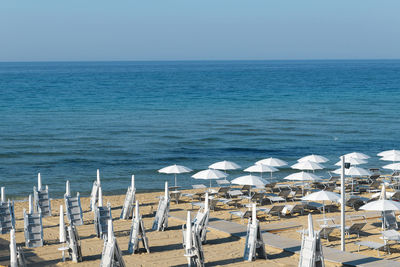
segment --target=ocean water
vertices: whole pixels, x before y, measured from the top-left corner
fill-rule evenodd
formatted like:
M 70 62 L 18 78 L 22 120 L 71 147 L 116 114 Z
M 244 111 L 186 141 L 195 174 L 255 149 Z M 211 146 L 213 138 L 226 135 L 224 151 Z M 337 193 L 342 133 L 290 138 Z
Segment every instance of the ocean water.
M 328 171 L 342 154 L 358 150 L 372 156 L 367 167 L 379 167 L 389 162 L 380 162 L 375 155 L 382 150 L 400 148 L 400 61 L 209 61 L 187 62 L 94 62 L 54 63 L 0 63 L 0 185 L 5 186 L 9 195 L 27 197 L 36 183 L 37 171 L 42 173 L 43 184 L 49 184 L 51 197 L 63 196 L 65 179 L 71 180 L 71 190 L 87 196 L 99 167 L 105 194 L 124 193 L 134 173 L 138 190 L 162 190 L 165 179 L 173 183 L 173 176 L 157 173 L 158 168 L 177 163 L 200 171 L 216 161 L 231 160 L 246 168 L 257 160 L 271 156 L 287 160 L 292 165 L 298 158 L 312 153 L 326 156 L 331 160 L 326 166 Z M 178 175 L 178 184 L 186 188 L 200 182 L 191 178 L 189 174 Z M 280 179 L 293 171 L 287 167 L 274 175 Z M 235 170 L 227 179 L 231 179 L 243 173 Z M 325 176 L 327 170 L 316 172 Z

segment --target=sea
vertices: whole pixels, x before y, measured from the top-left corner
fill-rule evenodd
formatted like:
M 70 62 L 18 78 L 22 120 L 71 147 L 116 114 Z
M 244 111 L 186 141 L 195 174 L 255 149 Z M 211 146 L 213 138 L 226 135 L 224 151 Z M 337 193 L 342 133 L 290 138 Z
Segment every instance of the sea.
M 400 60 L 321 60 L 317 61 L 180 61 L 158 62 L 36 62 L 0 63 L 0 186 L 5 186 L 8 197 L 26 198 L 37 183 L 37 173 L 41 173 L 43 184 L 48 185 L 51 197 L 62 197 L 65 191 L 65 181 L 70 180 L 72 193 L 79 191 L 84 197 L 89 194 L 99 168 L 104 195 L 125 193 L 131 179 L 131 175 L 135 175 L 137 191 L 162 190 L 165 181 L 173 182 L 175 176 L 157 173 L 160 168 L 173 164 L 183 165 L 193 169 L 192 173 L 178 175 L 178 185 L 187 188 L 200 183 L 208 185 L 209 181 L 192 179 L 191 175 L 215 162 L 225 160 L 233 161 L 245 168 L 262 158 L 275 157 L 288 161 L 290 165 L 273 174 L 278 180 L 295 171 L 289 167 L 299 158 L 311 154 L 323 155 L 331 160 L 316 174 L 327 177 L 341 155 L 355 151 L 365 153 L 371 157 L 365 167 L 380 167 L 391 162 L 380 161 L 376 154 L 384 150 L 400 149 Z M 228 180 L 245 174 L 242 170 L 228 171 Z

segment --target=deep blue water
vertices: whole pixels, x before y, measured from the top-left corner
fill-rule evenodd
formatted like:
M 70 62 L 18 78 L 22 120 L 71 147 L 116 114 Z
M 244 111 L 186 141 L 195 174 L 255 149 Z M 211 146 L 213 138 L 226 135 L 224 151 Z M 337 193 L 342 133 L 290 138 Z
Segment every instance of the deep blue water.
M 400 122 L 400 61 L 220 61 L 213 62 L 106 62 L 46 63 L 0 63 L 0 185 L 5 186 L 8 194 L 27 197 L 36 181 L 37 172 L 41 172 L 44 185 L 48 184 L 53 197 L 63 195 L 65 179 L 70 179 L 72 190 L 87 195 L 96 176 L 96 168 L 100 169 L 105 194 L 124 193 L 130 182 L 130 175 L 135 173 L 138 189 L 162 189 L 164 180 L 173 181 L 173 176 L 157 174 L 159 168 L 175 163 L 199 170 L 218 160 L 232 160 L 245 167 L 260 159 L 272 156 L 286 160 L 293 164 L 297 158 L 311 153 L 323 155 L 331 159 L 327 167 L 332 169 L 339 156 L 347 152 L 360 151 L 372 156 L 369 166 L 381 166 L 386 164 L 373 155 L 383 150 L 399 148 Z M 178 183 L 187 188 L 193 183 L 199 183 L 186 174 L 178 176 Z M 275 176 L 284 177 L 291 169 L 284 169 Z M 231 172 L 230 179 L 241 173 Z

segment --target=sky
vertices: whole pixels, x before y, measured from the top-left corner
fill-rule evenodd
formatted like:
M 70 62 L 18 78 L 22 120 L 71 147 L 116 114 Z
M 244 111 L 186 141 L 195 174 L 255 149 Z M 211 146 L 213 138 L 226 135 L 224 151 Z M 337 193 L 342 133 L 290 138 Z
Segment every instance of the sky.
M 70 0 L 66 1 L 48 0 L 3 0 L 0 4 L 0 61 L 92 61 L 115 60 L 254 60 L 327 59 L 400 59 L 400 0 L 337 0 L 333 1 L 317 0 L 197 0 L 120 0 L 116 1 L 104 0 Z

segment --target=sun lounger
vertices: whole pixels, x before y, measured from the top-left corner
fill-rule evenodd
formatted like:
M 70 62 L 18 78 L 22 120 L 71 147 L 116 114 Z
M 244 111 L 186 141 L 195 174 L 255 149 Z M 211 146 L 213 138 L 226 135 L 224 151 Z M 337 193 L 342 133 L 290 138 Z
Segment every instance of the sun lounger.
M 253 215 L 252 214 L 251 210 L 248 210 L 244 211 L 232 211 L 228 212 L 231 214 L 230 220 L 232 220 L 232 217 L 235 216 L 241 218 L 241 220 L 246 219 L 244 218 L 249 218 Z
M 174 200 L 177 205 L 179 202 L 179 201 L 181 195 L 181 191 L 170 191 L 170 196 L 171 200 Z
M 394 211 L 383 211 L 382 214 L 382 218 L 381 218 L 384 230 L 385 229 L 398 229 L 398 225 Z
M 65 195 L 64 194 L 64 198 L 66 207 L 66 214 L 69 221 L 71 225 L 80 226 L 78 225 L 83 225 L 83 217 L 79 193 L 78 192 L 76 197 L 73 197 Z
M 95 218 L 94 223 L 97 236 L 97 237 L 105 239 L 107 235 L 108 227 L 108 223 L 110 219 L 112 219 L 111 211 L 111 207 L 109 203 L 108 203 L 107 207 L 97 207 L 97 208 L 95 212 Z
M 392 245 L 388 243 L 391 241 L 395 242 L 392 244 L 396 244 L 400 243 L 400 233 L 393 229 L 389 230 L 382 231 L 382 239 L 384 240 L 386 247 L 387 245 L 388 253 L 390 253 L 389 246 Z
M 285 206 L 283 205 L 274 205 L 270 208 L 260 208 L 259 210 L 264 212 L 267 216 L 278 216 L 279 219 Z
M 359 239 L 359 236 L 362 229 L 366 224 L 367 223 L 364 222 L 360 223 L 354 223 L 350 226 L 348 227 L 347 225 L 345 228 L 345 232 L 349 237 L 352 234 L 356 234 Z
M 11 229 L 15 228 L 15 222 L 14 207 L 14 203 L 9 201 L 7 202 L 1 202 L 0 205 L 0 234 L 4 234 L 9 233 Z
M 135 201 L 135 197 L 136 189 L 133 187 L 135 186 L 129 186 L 126 193 L 124 203 L 121 210 L 120 219 L 124 219 L 125 220 L 131 218 L 133 215 L 134 205 Z
M 324 205 L 322 203 L 314 202 L 302 202 L 305 203 L 305 208 L 309 210 L 317 210 L 322 213 Z
M 43 246 L 43 232 L 42 217 L 40 212 L 38 213 L 33 213 L 31 214 L 27 213 L 25 209 L 24 209 L 23 213 L 24 217 L 24 227 L 25 243 L 26 247 L 30 248 L 39 247 Z
M 68 251 L 72 261 L 77 262 L 82 262 L 82 256 L 80 239 L 77 230 L 75 226 L 71 225 L 67 227 L 67 232 L 66 230 L 67 235 Z
M 358 253 L 360 250 L 360 246 L 364 246 L 369 248 L 372 249 L 377 250 L 379 258 L 380 256 L 379 250 L 385 247 L 385 244 L 369 241 L 359 241 L 361 242 L 357 242 L 354 244 L 358 245 Z
M 34 195 L 35 211 L 38 212 L 40 211 L 43 217 L 51 216 L 51 202 L 50 202 L 48 186 L 46 184 L 46 186 L 43 190 L 43 188 L 40 190 L 36 188 L 36 186 L 35 185 L 33 189 Z
M 302 204 L 296 204 L 294 205 L 285 205 L 285 207 L 282 212 L 283 214 L 292 216 L 297 213 L 303 215 L 304 211 L 304 205 Z
M 231 198 L 235 198 L 243 195 L 243 192 L 239 190 L 231 190 L 227 192 L 228 196 Z
M 228 193 L 228 190 L 229 192 L 231 188 L 228 186 L 222 186 L 224 187 L 219 187 L 218 190 L 215 190 L 213 189 L 208 193 L 213 194 L 223 197 L 227 197 Z
M 211 210 L 215 210 L 217 203 L 218 205 L 219 199 L 215 198 L 214 198 L 209 198 L 209 209 Z M 204 202 L 192 202 L 191 205 L 193 210 L 193 206 L 197 206 L 197 207 L 205 209 L 204 208 Z
M 328 243 L 329 241 L 329 237 L 332 232 L 336 229 L 338 228 L 334 226 L 325 226 L 320 229 L 319 234 L 321 238 L 327 239 Z

